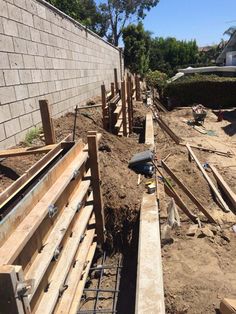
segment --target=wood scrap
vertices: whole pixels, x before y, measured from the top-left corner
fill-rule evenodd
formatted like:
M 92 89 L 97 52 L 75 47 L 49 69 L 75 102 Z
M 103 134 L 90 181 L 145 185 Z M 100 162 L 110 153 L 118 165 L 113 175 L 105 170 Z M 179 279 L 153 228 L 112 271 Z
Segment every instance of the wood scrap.
M 221 195 L 210 178 L 201 164 L 192 150 L 189 144 L 187 142 L 186 146 L 191 156 L 195 161 L 197 165 L 201 171 L 204 177 L 208 183 L 210 187 L 217 199 L 222 208 L 225 212 L 231 212 L 228 206 L 225 202 Z
M 53 149 L 58 145 L 56 144 L 52 144 L 50 145 L 34 147 L 17 148 L 13 149 L 1 150 L 0 153 L 0 158 L 14 157 L 18 156 L 22 156 L 36 154 L 43 154 L 48 152 Z
M 193 145 L 194 144 L 189 144 L 190 147 L 195 149 L 199 149 L 199 150 L 208 152 L 213 153 L 227 157 L 232 157 L 233 155 L 233 153 L 228 151 L 227 152 L 215 149 L 205 147 L 201 146 Z M 186 143 L 181 143 L 178 145 L 185 146 L 186 146 Z
M 235 314 L 236 312 L 236 301 L 235 299 L 231 299 L 225 298 L 221 301 L 220 306 L 220 310 L 221 314 Z

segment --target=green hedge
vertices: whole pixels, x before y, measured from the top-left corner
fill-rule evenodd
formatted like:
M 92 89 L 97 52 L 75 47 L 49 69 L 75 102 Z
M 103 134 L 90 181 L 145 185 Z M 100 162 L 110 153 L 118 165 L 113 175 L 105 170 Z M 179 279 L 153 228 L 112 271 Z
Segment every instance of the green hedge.
M 170 98 L 171 102 L 174 106 L 191 105 L 194 103 L 200 103 L 206 106 L 213 108 L 220 108 L 236 106 L 236 78 L 222 77 L 215 75 L 192 75 L 190 76 L 185 76 L 176 81 L 171 83 L 167 85 L 164 91 L 164 96 Z

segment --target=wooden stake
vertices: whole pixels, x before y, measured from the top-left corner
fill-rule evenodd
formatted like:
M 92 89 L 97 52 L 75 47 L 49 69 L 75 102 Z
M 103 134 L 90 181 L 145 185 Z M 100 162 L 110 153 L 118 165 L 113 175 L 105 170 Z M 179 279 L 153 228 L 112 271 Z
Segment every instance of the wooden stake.
M 126 82 L 127 90 L 127 100 L 128 110 L 128 114 L 129 130 L 129 134 L 133 133 L 132 132 L 132 115 L 131 100 L 132 102 L 131 97 L 132 99 L 130 86 L 129 75 Z
M 226 212 L 230 212 L 230 210 L 228 206 L 225 202 L 221 195 L 210 178 L 201 164 L 193 152 L 189 144 L 187 142 L 186 146 L 191 156 L 195 161 L 197 165 L 201 171 L 204 177 L 207 181 L 211 189 L 215 195 L 224 211 Z
M 123 128 L 123 136 L 127 137 L 127 118 L 126 101 L 125 84 L 125 83 L 123 80 L 121 83 L 121 90 L 122 106 L 122 112 Z
M 39 104 L 40 108 L 42 123 L 44 134 L 45 140 L 45 144 L 47 145 L 54 144 L 56 143 L 56 139 L 54 127 L 53 122 L 51 116 L 51 109 L 47 100 L 39 100 Z
M 91 178 L 93 190 L 94 200 L 94 204 L 96 223 L 96 231 L 98 239 L 98 243 L 103 244 L 105 241 L 104 231 L 105 231 L 104 213 L 102 197 L 101 189 L 100 184 L 100 171 L 98 155 L 98 145 L 97 132 L 91 131 L 87 135 L 88 145 L 89 159 L 91 171 Z
M 111 98 L 113 98 L 115 95 L 115 85 L 112 81 L 111 86 L 111 96 L 112 94 Z
M 107 127 L 106 118 L 106 91 L 104 83 L 102 86 L 101 84 L 101 89 L 102 103 L 102 107 L 103 123 L 103 127 L 106 131 Z
M 119 91 L 118 77 L 117 73 L 117 69 L 115 67 L 114 72 L 114 76 L 115 88 L 117 94 Z
M 135 79 L 136 91 L 136 99 L 137 101 L 141 101 L 141 96 L 140 81 L 138 75 L 135 75 Z

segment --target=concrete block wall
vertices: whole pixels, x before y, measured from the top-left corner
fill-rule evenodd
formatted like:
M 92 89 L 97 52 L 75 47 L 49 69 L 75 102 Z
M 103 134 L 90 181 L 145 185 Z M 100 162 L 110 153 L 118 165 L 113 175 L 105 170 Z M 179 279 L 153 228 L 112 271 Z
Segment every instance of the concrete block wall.
M 48 99 L 52 107 L 52 116 L 58 117 L 73 109 L 76 105 L 83 106 L 89 98 L 100 95 L 100 87 L 103 82 L 108 86 L 114 79 L 114 68 L 118 68 L 119 76 L 123 65 L 122 57 L 119 49 L 112 46 L 76 22 L 41 0 L 0 0 L 0 149 L 14 145 L 24 138 L 28 130 L 41 122 L 38 99 Z

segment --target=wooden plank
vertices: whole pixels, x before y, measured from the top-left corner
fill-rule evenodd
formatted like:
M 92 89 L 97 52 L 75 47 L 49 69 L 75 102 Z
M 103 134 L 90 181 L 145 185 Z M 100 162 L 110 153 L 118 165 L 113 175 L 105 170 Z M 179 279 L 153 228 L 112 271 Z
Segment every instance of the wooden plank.
M 166 123 L 162 120 L 160 116 L 157 116 L 154 112 L 154 115 L 158 123 L 163 130 L 173 139 L 176 144 L 180 144 L 181 141 L 182 143 L 182 139 L 176 135 Z
M 196 149 L 203 151 L 214 153 L 227 157 L 232 157 L 233 155 L 233 153 L 228 151 L 229 152 L 218 150 L 219 149 L 214 149 L 201 146 L 193 145 L 194 144 L 189 144 L 190 147 Z M 180 143 L 180 145 L 185 146 L 187 145 L 184 143 Z
M 21 297 L 21 301 L 23 306 L 24 312 L 25 314 L 29 314 L 32 313 L 31 310 L 29 300 L 27 294 L 25 294 L 25 295 Z M 21 266 L 17 265 L 14 265 L 15 270 L 18 282 L 19 282 L 23 283 L 25 280 L 23 271 Z
M 103 122 L 103 127 L 106 131 L 107 127 L 106 112 L 106 91 L 104 83 L 102 86 L 101 84 L 101 90 L 102 106 L 102 112 L 103 118 L 102 116 Z
M 17 282 L 18 282 L 17 277 L 14 266 L 10 265 L 4 265 L 0 266 L 0 312 L 4 314 L 25 314 L 22 301 L 18 298 L 16 298 L 16 294 Z
M 113 99 L 115 95 L 115 85 L 112 81 L 111 86 L 111 95 Z
M 66 284 L 68 287 L 64 293 L 63 294 L 59 301 L 59 304 L 54 313 L 59 314 L 65 314 L 69 313 L 77 288 L 82 276 L 84 269 L 85 268 L 88 261 L 87 258 L 94 238 L 95 230 L 93 229 L 89 229 L 91 230 L 87 230 L 86 236 L 81 245 L 81 246 L 78 251 L 75 258 L 76 263 L 70 271 L 68 279 L 66 280 Z
M 146 114 L 146 118 L 145 133 L 145 144 L 149 145 L 151 149 L 153 149 L 155 145 L 154 140 L 154 129 L 153 120 L 153 116 L 151 112 L 150 112 Z
M 53 149 L 58 145 L 54 144 L 50 144 L 52 145 L 48 145 L 39 147 L 31 147 L 21 148 L 9 149 L 0 151 L 0 158 L 5 158 L 12 157 L 29 155 L 36 154 L 41 154 L 46 153 Z
M 80 302 L 83 292 L 84 287 L 86 283 L 89 271 L 94 255 L 96 248 L 96 242 L 94 242 L 90 248 L 86 261 L 86 267 L 84 270 L 83 275 L 78 285 L 75 293 L 74 298 L 72 302 L 70 310 L 68 313 L 69 314 L 75 314 L 77 313 Z
M 225 181 L 221 175 L 216 168 L 216 167 L 210 164 L 209 165 L 210 167 L 219 185 L 220 185 L 224 192 L 227 196 L 232 204 L 234 208 L 235 211 L 236 209 L 236 195 Z
M 160 110 L 165 113 L 169 112 L 168 111 L 161 103 L 159 99 L 156 97 L 154 99 L 154 105 Z
M 221 195 L 210 178 L 201 164 L 194 153 L 193 152 L 189 144 L 187 142 L 186 146 L 189 152 L 189 153 L 195 161 L 198 167 L 202 173 L 204 177 L 208 183 L 211 189 L 215 195 L 218 201 L 222 208 L 225 212 L 230 212 L 230 210 L 228 206 L 225 202 Z
M 42 246 L 43 248 L 31 265 L 25 277 L 29 279 L 33 278 L 35 281 L 34 288 L 30 296 L 30 300 L 33 298 L 34 294 L 42 279 L 53 257 L 55 250 L 59 247 L 62 240 L 73 219 L 74 218 L 81 202 L 82 204 L 86 195 L 90 184 L 90 180 L 86 180 L 81 182 L 81 183 L 75 192 L 74 195 L 66 207 L 63 211 L 60 217 L 55 224 L 45 242 Z M 90 218 L 92 212 L 93 206 L 86 206 L 80 210 L 77 219 L 81 219 L 81 224 L 84 223 L 86 228 L 86 226 L 89 221 L 85 219 L 88 214 Z M 91 202 L 93 199 L 92 193 L 90 197 L 87 202 Z M 85 214 L 85 210 L 87 211 Z
M 121 83 L 121 91 L 122 107 L 122 112 L 123 128 L 123 136 L 127 137 L 128 133 L 127 132 L 127 115 L 126 102 L 126 98 L 125 83 L 123 80 Z
M 66 155 L 59 160 L 38 183 L 34 186 L 30 192 L 26 194 L 24 198 L 12 209 L 4 219 L 0 221 L 0 247 L 11 234 L 19 225 L 32 209 L 52 186 L 52 183 L 56 181 L 64 170 L 69 165 L 76 155 L 80 153 L 84 146 L 82 140 L 80 140 L 68 151 Z
M 137 74 L 135 76 L 135 80 L 136 94 L 136 99 L 137 101 L 141 101 L 141 91 L 140 84 L 140 80 Z
M 23 248 L 34 233 L 37 229 L 43 220 L 48 214 L 48 209 L 50 205 L 54 205 L 59 197 L 70 182 L 74 176 L 74 172 L 78 170 L 87 159 L 89 155 L 85 152 L 82 152 L 75 157 L 75 158 L 64 170 L 59 178 L 55 181 L 51 187 L 45 194 L 38 202 L 30 212 L 10 236 L 3 244 L 0 249 L 0 264 L 9 264 L 13 263 Z
M 223 314 L 235 314 L 236 312 L 236 301 L 235 299 L 231 299 L 225 298 L 221 301 L 220 306 L 220 313 Z
M 45 141 L 46 145 L 55 144 L 56 142 L 56 137 L 53 122 L 51 116 L 51 109 L 47 100 L 39 100 L 39 104 L 42 122 L 43 129 L 44 133 Z
M 49 314 L 53 313 L 55 307 L 60 293 L 60 290 L 63 286 L 69 271 L 73 264 L 76 253 L 80 244 L 81 238 L 83 235 L 88 236 L 85 232 L 84 224 L 81 224 L 81 219 L 78 219 L 75 224 L 72 232 L 72 236 L 68 238 L 68 239 L 64 247 L 59 260 L 54 271 L 52 276 L 50 280 L 50 284 L 48 290 L 44 294 L 36 310 L 35 309 L 35 314 L 40 314 L 45 313 Z M 94 216 L 92 216 L 89 225 L 92 225 L 94 222 Z
M 171 177 L 179 186 L 191 200 L 203 214 L 207 217 L 209 221 L 213 223 L 217 223 L 215 220 L 209 213 L 205 208 L 200 202 L 192 193 L 186 186 L 183 182 L 182 183 L 174 173 L 163 160 L 161 161 L 163 169 L 167 172 L 167 174 L 171 176 Z
M 115 88 L 116 94 L 119 93 L 119 88 L 118 79 L 117 70 L 115 67 L 114 72 L 114 76 Z
M 129 130 L 129 134 L 131 134 L 133 129 L 132 122 L 132 108 L 131 101 L 132 103 L 131 91 L 131 87 L 129 77 L 129 75 L 126 82 L 127 88 L 126 87 L 127 91 L 127 97 L 128 113 L 128 118 Z
M 182 199 L 178 194 L 173 187 L 170 187 L 165 181 L 164 187 L 167 194 L 171 197 L 173 197 L 176 203 L 179 207 L 185 214 L 187 216 L 195 223 L 199 222 L 198 221 L 198 217 L 191 212 L 188 208 L 187 206 Z
M 145 193 L 143 197 L 140 214 L 139 244 L 138 251 L 137 285 L 136 290 L 136 299 L 135 314 L 142 314 L 147 313 L 164 314 L 165 312 L 164 294 L 163 281 L 163 276 L 162 265 L 161 250 L 158 207 L 155 193 L 151 194 Z
M 98 143 L 97 132 L 88 132 L 87 140 L 88 140 L 89 163 L 91 170 L 91 179 L 93 191 L 94 201 L 94 206 L 96 221 L 96 230 L 98 241 L 98 243 L 102 244 L 105 242 L 105 238 L 104 233 L 105 229 L 104 212 L 102 196 L 100 182 L 100 170 L 98 152 Z

